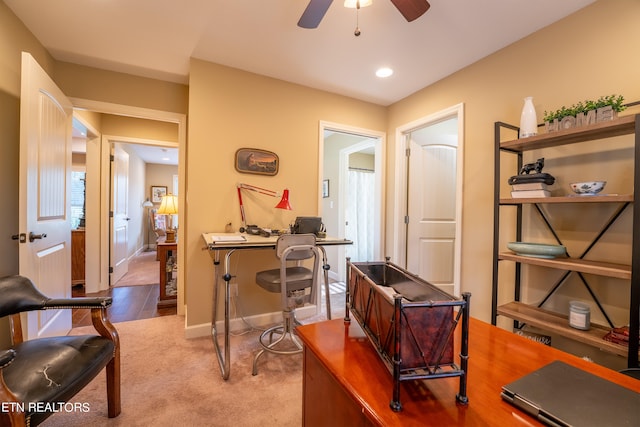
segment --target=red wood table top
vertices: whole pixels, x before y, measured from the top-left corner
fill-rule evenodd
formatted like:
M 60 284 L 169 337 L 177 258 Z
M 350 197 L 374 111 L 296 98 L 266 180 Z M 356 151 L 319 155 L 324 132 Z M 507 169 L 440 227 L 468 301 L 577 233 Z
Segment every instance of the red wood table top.
M 340 319 L 299 326 L 297 331 L 308 351 L 312 351 L 331 374 L 351 397 L 362 405 L 365 414 L 375 424 L 387 426 L 397 425 L 408 426 L 521 426 L 541 425 L 537 420 L 502 400 L 500 396 L 501 387 L 555 360 L 560 360 L 640 393 L 640 381 L 561 351 L 533 341 L 472 318 L 470 322 L 469 346 L 468 389 L 469 405 L 457 404 L 455 398 L 459 384 L 459 378 L 445 378 L 403 382 L 401 388 L 402 413 L 393 412 L 389 406 L 392 395 L 392 377 L 354 318 L 348 326 Z M 459 354 L 459 326 L 456 331 L 456 355 Z

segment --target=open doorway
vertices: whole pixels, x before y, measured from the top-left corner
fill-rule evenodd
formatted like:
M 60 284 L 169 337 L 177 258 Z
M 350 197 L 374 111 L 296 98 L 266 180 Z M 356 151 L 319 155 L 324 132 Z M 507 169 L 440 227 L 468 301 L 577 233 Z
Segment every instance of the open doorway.
M 101 278 L 99 256 L 87 256 L 87 242 L 94 242 L 100 239 L 100 227 L 94 220 L 99 217 L 100 205 L 86 201 L 99 200 L 100 186 L 100 170 L 87 166 L 87 159 L 100 154 L 100 139 L 99 132 L 74 111 L 73 117 L 72 136 L 71 218 L 72 240 L 72 287 L 82 286 L 83 290 L 90 289 L 94 292 L 98 290 Z
M 160 206 L 160 200 L 154 192 L 162 189 L 163 194 L 180 194 L 177 186 L 178 164 L 178 151 L 173 142 L 146 140 L 110 136 L 103 138 L 109 143 L 112 154 L 111 168 L 110 237 L 110 286 L 121 286 L 121 282 L 138 284 L 131 276 L 139 273 L 136 262 L 141 260 L 139 255 L 149 249 L 155 250 L 157 238 L 157 227 L 152 226 L 150 219 Z M 158 282 L 158 273 L 153 281 L 149 283 L 150 276 L 144 275 L 147 284 Z M 129 268 L 132 261 L 133 271 Z M 178 224 L 174 219 L 171 224 Z
M 375 155 L 375 146 L 377 139 L 367 137 L 356 143 L 340 150 L 340 174 L 339 183 L 343 183 L 340 197 L 343 201 L 344 211 L 344 221 L 339 224 L 344 227 L 344 237 L 354 243 L 345 247 L 346 256 L 354 262 L 361 262 L 374 261 L 378 259 L 375 254 L 377 250 L 376 229 L 376 219 L 379 219 L 379 212 L 376 208 L 377 195 L 375 181 L 376 176 Z M 347 135 L 361 140 L 361 136 Z
M 348 255 L 355 261 L 372 261 L 382 259 L 383 235 L 383 184 L 384 180 L 383 159 L 384 133 L 331 123 L 321 122 L 320 182 L 320 213 L 329 235 L 353 240 L 354 246 L 339 246 L 327 249 L 327 255 L 331 266 L 330 277 L 337 281 L 344 281 L 346 273 L 345 259 Z
M 72 99 L 75 108 L 86 116 L 96 115 L 102 117 L 102 135 L 97 140 L 95 150 L 87 151 L 87 170 L 95 172 L 96 181 L 92 183 L 87 176 L 87 200 L 92 200 L 87 206 L 87 237 L 90 232 L 95 232 L 95 237 L 86 243 L 87 268 L 91 263 L 96 263 L 93 269 L 100 277 L 92 283 L 87 282 L 87 291 L 92 293 L 109 290 L 110 245 L 111 247 L 110 219 L 111 193 L 110 162 L 113 143 L 121 143 L 125 146 L 136 145 L 167 145 L 163 138 L 153 139 L 143 139 L 136 136 L 117 136 L 109 135 L 109 130 L 103 119 L 108 116 L 156 121 L 160 127 L 168 125 L 176 128 L 176 136 L 170 143 L 177 152 L 178 161 L 177 172 L 166 186 L 173 190 L 173 182 L 177 183 L 179 203 L 183 206 L 184 188 L 184 148 L 186 144 L 186 116 L 182 114 L 79 99 Z M 145 183 L 143 188 L 139 191 L 137 199 L 132 202 L 140 212 L 139 228 L 145 229 L 148 222 L 146 209 L 142 205 L 150 195 L 150 190 Z M 178 303 L 178 314 L 184 314 L 184 270 L 177 271 Z M 138 236 L 142 245 L 146 246 L 151 238 L 150 228 Z M 178 263 L 182 263 L 183 251 L 178 250 Z M 181 247 L 180 231 L 178 229 L 178 247 Z M 122 135 L 126 132 L 118 132 L 113 135 Z M 93 196 L 89 196 L 89 191 L 94 191 Z M 89 206 L 95 209 L 90 212 Z

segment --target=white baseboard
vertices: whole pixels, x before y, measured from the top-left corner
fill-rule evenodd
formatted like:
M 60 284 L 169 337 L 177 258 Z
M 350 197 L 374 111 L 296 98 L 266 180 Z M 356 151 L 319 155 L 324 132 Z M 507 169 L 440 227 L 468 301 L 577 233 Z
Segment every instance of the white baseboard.
M 335 281 L 340 281 L 339 277 L 337 272 L 330 270 L 329 269 L 328 275 L 330 280 Z
M 266 313 L 245 317 L 244 320 L 241 318 L 230 319 L 229 331 L 233 332 L 245 330 L 249 328 L 248 324 L 258 328 L 263 328 L 277 323 L 282 320 L 282 311 Z M 185 327 L 185 338 L 189 339 L 206 336 L 210 336 L 212 332 L 210 322 L 207 323 Z M 316 305 L 309 305 L 296 310 L 296 317 L 301 320 L 307 317 L 316 315 Z M 216 323 L 217 331 L 222 331 L 224 327 L 224 321 L 219 319 Z
M 139 248 L 135 251 L 135 253 L 131 255 L 128 259 L 128 261 L 132 261 L 135 257 L 139 256 L 141 253 L 145 252 L 145 248 L 146 249 L 144 246 Z

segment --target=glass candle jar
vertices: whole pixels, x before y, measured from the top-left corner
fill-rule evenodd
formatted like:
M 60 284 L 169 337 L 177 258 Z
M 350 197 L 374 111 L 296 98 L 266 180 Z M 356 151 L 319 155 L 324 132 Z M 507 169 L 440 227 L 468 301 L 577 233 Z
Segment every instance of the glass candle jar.
M 571 301 L 569 305 L 570 305 L 569 317 L 569 325 L 574 328 L 582 330 L 588 330 L 590 327 L 590 305 L 577 301 Z

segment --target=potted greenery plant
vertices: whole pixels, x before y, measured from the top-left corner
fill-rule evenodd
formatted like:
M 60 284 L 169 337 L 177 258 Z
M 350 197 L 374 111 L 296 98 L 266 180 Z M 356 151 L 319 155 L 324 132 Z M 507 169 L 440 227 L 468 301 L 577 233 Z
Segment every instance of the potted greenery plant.
M 595 101 L 591 100 L 587 100 L 576 103 L 569 107 L 562 106 L 560 109 L 553 111 L 544 111 L 544 119 L 548 132 L 589 124 L 602 121 L 615 119 L 618 113 L 624 110 L 627 107 L 623 104 L 624 98 L 622 95 L 614 95 L 602 96 Z

